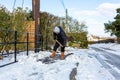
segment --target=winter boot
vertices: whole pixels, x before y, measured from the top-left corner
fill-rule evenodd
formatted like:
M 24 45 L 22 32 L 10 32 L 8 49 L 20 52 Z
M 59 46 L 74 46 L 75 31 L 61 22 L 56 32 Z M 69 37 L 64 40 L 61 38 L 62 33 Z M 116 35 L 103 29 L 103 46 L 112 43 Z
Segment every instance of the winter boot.
M 54 58 L 56 54 L 54 50 L 53 50 L 50 56 L 52 58 Z
M 63 60 L 65 56 L 64 57 L 64 52 L 61 52 L 61 59 Z

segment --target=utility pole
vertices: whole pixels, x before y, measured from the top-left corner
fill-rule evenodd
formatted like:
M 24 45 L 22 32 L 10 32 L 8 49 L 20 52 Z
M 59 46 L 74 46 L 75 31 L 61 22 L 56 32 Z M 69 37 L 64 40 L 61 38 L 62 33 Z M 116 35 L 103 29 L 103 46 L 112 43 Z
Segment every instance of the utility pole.
M 66 8 L 66 32 L 69 32 L 68 23 L 68 12 Z
M 32 0 L 32 7 L 33 15 L 33 19 L 35 22 L 35 53 L 38 52 L 39 52 L 39 43 L 40 45 L 39 41 L 40 35 L 39 37 L 40 33 L 39 30 L 40 32 L 39 28 L 39 24 L 38 26 L 39 21 L 38 23 L 40 16 L 39 17 L 40 5 L 40 0 Z

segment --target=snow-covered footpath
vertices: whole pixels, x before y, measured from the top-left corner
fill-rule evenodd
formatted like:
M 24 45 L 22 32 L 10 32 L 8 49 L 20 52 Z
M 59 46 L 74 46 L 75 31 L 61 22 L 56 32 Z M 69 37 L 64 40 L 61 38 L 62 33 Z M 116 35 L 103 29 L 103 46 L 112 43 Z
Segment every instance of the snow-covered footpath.
M 100 64 L 98 60 L 93 56 L 91 55 L 96 53 L 91 49 L 80 49 L 68 47 L 66 47 L 66 51 L 65 54 L 74 53 L 74 54 L 67 57 L 66 58 L 65 60 L 56 60 L 56 62 L 55 63 L 47 64 L 40 62 L 42 61 L 36 61 L 39 59 L 43 59 L 45 57 L 49 56 L 51 53 L 48 51 L 40 51 L 39 53 L 29 52 L 29 56 L 23 55 L 18 56 L 18 62 L 14 64 L 13 64 L 0 68 L 0 80 L 70 80 L 70 74 L 73 68 L 77 68 L 77 72 L 76 77 L 75 75 L 76 80 L 115 80 L 114 76 L 111 75 L 109 71 L 104 68 L 102 64 Z M 13 60 L 12 58 L 8 60 Z M 59 54 L 61 53 L 56 53 Z M 4 62 L 4 59 L 3 60 Z

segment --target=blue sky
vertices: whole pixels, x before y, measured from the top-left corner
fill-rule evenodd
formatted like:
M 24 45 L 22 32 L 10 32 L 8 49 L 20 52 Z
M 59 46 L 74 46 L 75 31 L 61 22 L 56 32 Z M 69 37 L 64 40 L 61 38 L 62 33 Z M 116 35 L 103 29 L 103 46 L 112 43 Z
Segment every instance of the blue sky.
M 85 22 L 85 23 L 88 27 L 89 36 L 91 34 L 93 35 L 107 37 L 105 36 L 109 36 L 109 34 L 104 32 L 104 23 L 108 22 L 109 21 L 113 21 L 113 19 L 116 15 L 116 8 L 120 7 L 120 0 L 63 0 L 64 4 L 64 5 L 63 7 L 62 0 L 40 0 L 41 2 L 40 9 L 41 11 L 45 11 L 53 14 L 59 16 L 65 16 L 65 9 L 63 8 L 67 8 L 68 10 L 68 12 L 69 16 L 70 16 L 76 19 L 80 22 Z M 13 3 L 14 5 L 14 0 L 0 0 L 0 4 L 6 6 L 8 9 L 12 11 Z M 32 0 L 24 0 L 24 4 L 23 6 L 25 7 L 29 7 L 30 10 L 32 7 Z M 22 2 L 23 0 L 16 0 L 16 4 L 15 7 L 19 7 L 18 6 L 22 7 Z

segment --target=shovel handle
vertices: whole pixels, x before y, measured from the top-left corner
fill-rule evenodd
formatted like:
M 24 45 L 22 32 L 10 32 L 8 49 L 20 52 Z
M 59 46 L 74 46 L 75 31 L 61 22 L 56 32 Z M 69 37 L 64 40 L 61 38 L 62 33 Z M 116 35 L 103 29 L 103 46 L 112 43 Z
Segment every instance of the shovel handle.
M 56 41 L 62 48 L 63 46 L 57 39 Z

